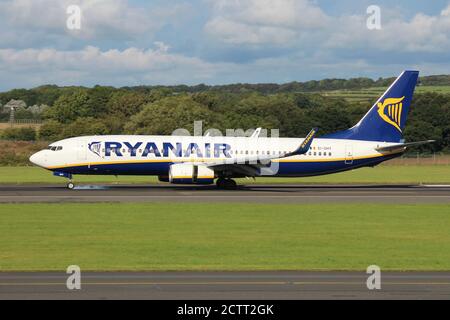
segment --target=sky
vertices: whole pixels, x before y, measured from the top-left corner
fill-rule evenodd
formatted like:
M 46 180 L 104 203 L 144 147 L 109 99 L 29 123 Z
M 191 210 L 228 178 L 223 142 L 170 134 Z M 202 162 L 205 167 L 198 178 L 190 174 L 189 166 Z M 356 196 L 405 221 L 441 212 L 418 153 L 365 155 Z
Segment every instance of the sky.
M 279 83 L 336 78 L 369 77 L 373 78 L 397 76 L 403 69 L 418 69 L 422 75 L 450 74 L 450 0 L 370 0 L 189 0 L 0 0 L 0 92 L 16 88 L 30 88 L 46 84 L 91 86 L 98 85 L 124 86 L 145 85 L 256 83 Z M 380 8 L 380 29 L 369 29 L 367 8 L 373 4 Z M 80 28 L 69 29 L 66 22 L 73 17 L 66 10 L 71 5 L 79 6 L 81 13 Z

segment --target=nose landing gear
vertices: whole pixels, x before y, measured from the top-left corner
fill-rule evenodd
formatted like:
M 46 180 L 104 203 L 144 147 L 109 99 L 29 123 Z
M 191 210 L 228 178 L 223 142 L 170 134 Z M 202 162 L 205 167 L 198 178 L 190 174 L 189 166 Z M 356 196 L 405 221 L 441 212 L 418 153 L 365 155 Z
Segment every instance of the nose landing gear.
M 218 189 L 231 190 L 233 190 L 237 189 L 237 183 L 233 180 L 231 179 L 219 178 L 216 183 Z
M 63 177 L 69 179 L 69 181 L 66 186 L 68 189 L 73 190 L 75 187 L 75 185 L 72 179 L 72 175 L 71 173 L 56 171 L 52 173 L 54 174 L 52 175 L 59 177 Z

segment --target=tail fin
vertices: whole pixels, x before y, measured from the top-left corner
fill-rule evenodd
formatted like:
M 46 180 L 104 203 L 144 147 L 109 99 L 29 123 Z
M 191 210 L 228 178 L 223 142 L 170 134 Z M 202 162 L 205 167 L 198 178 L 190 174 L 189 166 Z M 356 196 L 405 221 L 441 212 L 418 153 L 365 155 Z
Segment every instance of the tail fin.
M 400 142 L 403 138 L 403 130 L 405 126 L 414 90 L 418 79 L 419 71 L 404 71 L 394 82 L 378 100 L 363 118 L 353 127 L 347 130 L 325 136 L 322 138 L 346 139 L 391 142 Z

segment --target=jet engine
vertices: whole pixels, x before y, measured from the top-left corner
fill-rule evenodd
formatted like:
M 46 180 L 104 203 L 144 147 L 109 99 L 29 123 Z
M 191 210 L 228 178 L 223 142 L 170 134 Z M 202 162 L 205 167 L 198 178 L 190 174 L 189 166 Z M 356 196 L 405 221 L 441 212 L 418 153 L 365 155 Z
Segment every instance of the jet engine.
M 169 182 L 175 184 L 204 184 L 206 185 L 214 183 L 215 175 L 214 170 L 210 169 L 205 166 L 200 166 L 189 164 L 175 164 L 170 166 L 169 175 Z

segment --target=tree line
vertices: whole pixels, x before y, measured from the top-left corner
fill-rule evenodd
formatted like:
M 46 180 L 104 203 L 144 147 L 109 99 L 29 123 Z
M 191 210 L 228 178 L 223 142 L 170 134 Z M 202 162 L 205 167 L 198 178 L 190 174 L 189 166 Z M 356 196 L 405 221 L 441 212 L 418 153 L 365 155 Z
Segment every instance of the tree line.
M 168 87 L 145 87 L 119 88 L 96 86 L 92 88 L 45 86 L 29 90 L 21 89 L 0 94 L 0 103 L 6 104 L 11 100 L 22 100 L 28 105 L 44 105 L 49 107 L 42 108 L 39 117 L 44 121 L 38 132 L 30 128 L 7 128 L 2 133 L 2 138 L 10 140 L 31 140 L 54 141 L 72 136 L 115 134 L 137 134 L 160 135 L 171 134 L 176 128 L 185 128 L 192 132 L 194 121 L 202 120 L 204 128 L 215 128 L 221 130 L 241 128 L 245 130 L 258 127 L 279 129 L 282 137 L 302 137 L 314 126 L 319 126 L 321 135 L 348 128 L 355 124 L 370 107 L 371 103 L 351 102 L 313 92 L 299 92 L 295 89 L 278 90 L 285 85 L 277 85 L 278 89 L 252 89 L 246 86 L 272 86 L 270 85 L 229 85 L 231 86 L 211 87 L 204 86 L 202 90 L 198 90 L 197 86 L 181 90 L 186 86 Z M 419 151 L 436 152 L 450 152 L 450 95 L 431 92 L 415 95 L 405 134 L 406 141 L 416 141 L 430 139 L 438 140 L 436 144 L 420 147 Z M 425 80 L 440 85 L 450 77 L 435 76 Z M 391 79 L 380 79 L 374 82 L 387 86 Z M 347 85 L 355 85 L 358 81 L 351 79 Z

